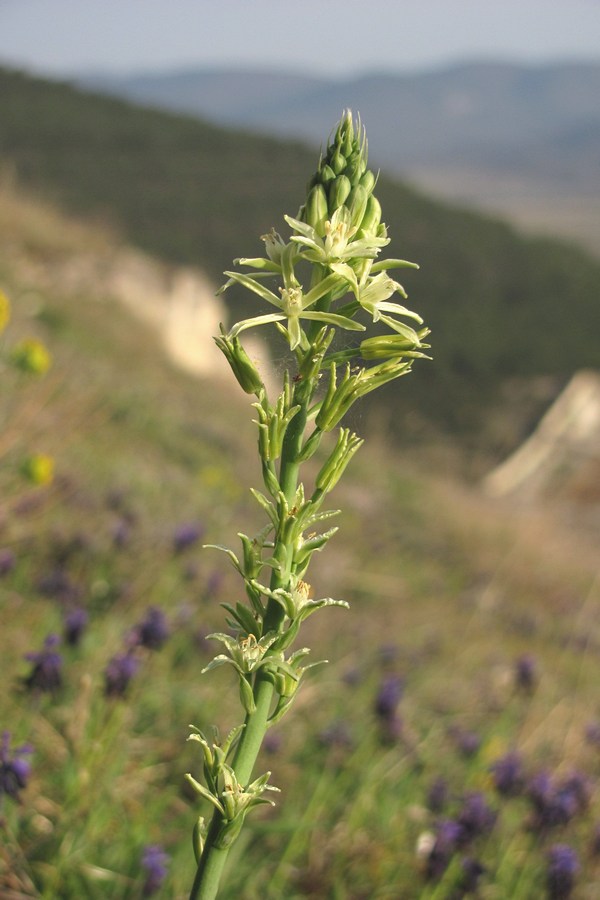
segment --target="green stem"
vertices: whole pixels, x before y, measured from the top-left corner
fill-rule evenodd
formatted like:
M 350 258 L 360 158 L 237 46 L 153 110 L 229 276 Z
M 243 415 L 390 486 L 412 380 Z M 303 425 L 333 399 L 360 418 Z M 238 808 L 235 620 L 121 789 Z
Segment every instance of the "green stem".
M 249 781 L 267 729 L 275 685 L 258 671 L 254 688 L 255 712 L 246 715 L 245 726 L 240 738 L 232 765 L 239 783 L 246 785 Z M 314 390 L 315 385 L 299 382 L 295 387 L 294 401 L 302 407 L 288 426 L 283 443 L 279 479 L 280 487 L 291 507 L 298 485 L 299 464 L 298 459 L 302 445 L 307 419 L 308 409 Z M 212 818 L 190 896 L 190 900 L 214 900 L 230 848 L 218 848 L 215 844 L 222 822 L 222 815 L 216 810 Z M 271 580 L 271 590 L 281 587 L 288 588 L 290 579 L 291 549 L 281 537 L 276 543 L 274 555 L 281 564 L 281 570 L 274 570 Z M 264 620 L 264 633 L 280 630 L 285 616 L 284 610 L 278 602 L 270 598 Z

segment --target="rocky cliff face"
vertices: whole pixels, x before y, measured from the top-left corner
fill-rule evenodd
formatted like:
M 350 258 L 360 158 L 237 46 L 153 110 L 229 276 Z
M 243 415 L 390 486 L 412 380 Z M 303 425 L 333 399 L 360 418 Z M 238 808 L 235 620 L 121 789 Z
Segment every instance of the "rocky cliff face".
M 35 297 L 42 301 L 45 292 L 55 291 L 74 296 L 84 296 L 97 303 L 112 299 L 124 305 L 134 317 L 155 332 L 165 351 L 174 364 L 196 377 L 224 379 L 237 389 L 228 366 L 211 338 L 219 332 L 219 323 L 227 323 L 227 310 L 215 293 L 215 287 L 199 268 L 171 266 L 130 247 L 119 244 L 113 235 L 93 226 L 85 225 L 62 215 L 56 210 L 15 190 L 9 179 L 0 177 L 0 234 L 3 244 L 3 256 L 19 272 L 19 280 L 27 286 L 27 301 L 35 304 Z M 252 358 L 268 371 L 268 353 L 261 339 L 252 335 L 243 342 Z
M 490 495 L 498 497 L 505 496 L 520 501 L 547 500 L 575 504 L 593 510 L 600 526 L 600 372 L 585 370 L 576 374 L 543 417 L 534 432 L 513 454 L 486 477 L 483 484 L 485 491 Z

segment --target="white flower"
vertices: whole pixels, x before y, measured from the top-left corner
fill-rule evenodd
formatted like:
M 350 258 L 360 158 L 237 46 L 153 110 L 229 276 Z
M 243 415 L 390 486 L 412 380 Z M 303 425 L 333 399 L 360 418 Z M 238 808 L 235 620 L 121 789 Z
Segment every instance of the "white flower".
M 366 258 L 374 259 L 382 247 L 390 243 L 388 238 L 380 238 L 370 235 L 365 238 L 354 240 L 359 227 L 352 224 L 350 212 L 344 205 L 335 210 L 330 220 L 324 222 L 325 235 L 322 239 L 313 227 L 306 223 L 288 216 L 284 217 L 292 229 L 299 233 L 291 236 L 291 241 L 308 248 L 302 251 L 302 257 L 312 262 L 328 265 L 332 263 L 353 259 Z

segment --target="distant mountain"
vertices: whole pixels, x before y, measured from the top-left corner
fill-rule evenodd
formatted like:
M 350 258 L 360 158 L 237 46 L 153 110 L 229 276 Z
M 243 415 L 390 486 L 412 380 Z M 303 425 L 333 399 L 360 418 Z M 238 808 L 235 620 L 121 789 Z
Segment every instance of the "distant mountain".
M 584 183 L 592 174 L 597 181 L 600 163 L 600 62 L 529 67 L 505 63 L 471 63 L 428 72 L 408 74 L 372 74 L 345 80 L 306 77 L 278 71 L 228 70 L 204 70 L 122 77 L 82 77 L 82 82 L 139 102 L 198 115 L 220 123 L 319 141 L 346 106 L 359 111 L 368 128 L 378 165 L 395 172 L 410 170 L 413 165 L 463 164 L 511 167 L 531 166 L 538 157 L 543 167 L 547 158 L 589 146 L 592 139 L 599 155 L 581 154 L 574 176 Z
M 508 215 L 519 223 L 541 230 L 576 237 L 600 254 L 600 61 L 587 63 L 560 63 L 533 67 L 508 63 L 470 63 L 437 70 L 405 74 L 375 73 L 347 80 L 308 77 L 280 71 L 227 70 L 203 70 L 121 77 L 82 77 L 81 82 L 139 103 L 194 114 L 222 124 L 320 143 L 344 107 L 359 111 L 368 128 L 374 164 L 455 200 Z

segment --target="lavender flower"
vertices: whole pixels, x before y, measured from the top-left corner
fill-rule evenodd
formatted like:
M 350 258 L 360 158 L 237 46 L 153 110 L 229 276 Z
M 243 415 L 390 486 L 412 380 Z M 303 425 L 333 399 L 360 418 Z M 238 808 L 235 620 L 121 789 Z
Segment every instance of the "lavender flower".
M 593 721 L 588 724 L 585 733 L 586 742 L 595 747 L 600 748 L 600 721 Z
M 137 627 L 137 632 L 139 644 L 149 649 L 156 650 L 160 649 L 168 638 L 169 634 L 166 618 L 162 610 L 156 607 L 150 607 L 147 612 L 145 617 Z
M 204 531 L 203 527 L 197 523 L 190 522 L 180 525 L 175 531 L 173 537 L 173 549 L 176 554 L 181 554 L 200 539 Z
M 467 758 L 475 755 L 478 751 L 481 745 L 481 738 L 476 732 L 468 731 L 454 725 L 450 730 L 450 735 L 460 753 Z
M 474 792 L 464 798 L 463 805 L 457 817 L 457 822 L 461 829 L 458 842 L 461 846 L 467 844 L 476 837 L 490 832 L 494 826 L 497 818 L 497 812 L 490 807 L 482 793 Z
M 538 677 L 537 663 L 534 657 L 530 654 L 523 654 L 515 660 L 514 671 L 515 683 L 516 687 L 524 692 L 529 693 L 533 692 L 537 683 Z
M 403 690 L 403 681 L 397 676 L 388 676 L 381 684 L 375 702 L 375 711 L 377 716 L 382 719 L 389 719 L 395 715 L 397 706 L 402 696 Z
M 40 578 L 37 584 L 37 588 L 42 595 L 67 603 L 78 602 L 81 593 L 80 590 L 68 574 L 63 568 L 58 567 L 52 570 L 48 573 Z
M 448 802 L 448 797 L 449 793 L 447 780 L 440 776 L 431 785 L 427 795 L 427 807 L 433 812 L 437 813 L 441 812 Z
M 8 574 L 12 571 L 15 565 L 15 557 L 13 552 L 9 548 L 0 549 L 0 577 L 6 576 Z
M 550 848 L 548 855 L 547 883 L 547 894 L 548 900 L 568 900 L 571 896 L 575 882 L 575 878 L 579 870 L 579 862 L 576 854 L 569 845 L 557 844 Z
M 76 646 L 79 644 L 88 622 L 88 613 L 83 607 L 75 607 L 68 612 L 65 616 L 63 626 L 63 636 L 66 643 L 72 646 Z
M 4 794 L 13 798 L 17 798 L 20 790 L 25 789 L 30 772 L 31 765 L 27 759 L 23 758 L 33 752 L 33 748 L 27 744 L 21 745 L 10 752 L 10 732 L 4 731 L 0 745 L 0 799 Z
M 319 732 L 318 737 L 319 743 L 325 747 L 338 747 L 346 749 L 352 747 L 353 741 L 350 729 L 347 723 L 342 720 L 334 720 Z
M 457 897 L 462 897 L 468 894 L 472 894 L 477 890 L 480 879 L 487 869 L 476 859 L 467 856 L 462 862 L 462 876 L 459 883 Z
M 52 649 L 61 641 L 58 635 L 52 634 L 46 638 L 43 650 L 37 653 L 29 653 L 24 658 L 33 663 L 33 667 L 30 673 L 23 681 L 27 689 L 42 692 L 54 692 L 62 686 L 62 656 Z
M 264 751 L 270 755 L 276 754 L 280 751 L 282 744 L 282 738 L 280 733 L 271 731 L 268 731 L 262 745 Z
M 112 539 L 114 547 L 120 550 L 124 548 L 130 540 L 131 532 L 130 524 L 125 519 L 121 519 L 112 527 Z
M 533 806 L 534 815 L 532 825 L 533 829 L 542 831 L 566 824 L 577 814 L 585 809 L 589 802 L 589 785 L 585 777 L 576 772 L 558 784 L 553 783 L 550 775 L 543 770 L 533 777 L 529 783 L 526 793 Z
M 143 898 L 153 896 L 161 888 L 167 873 L 167 866 L 169 858 L 160 845 L 149 845 L 144 848 L 141 864 L 146 873 L 144 884 L 142 890 L 142 894 Z
M 124 697 L 131 680 L 136 673 L 139 667 L 139 662 L 131 650 L 124 654 L 117 654 L 111 658 L 106 667 L 104 672 L 105 682 L 105 696 Z
M 457 848 L 462 829 L 458 823 L 451 819 L 447 819 L 439 822 L 436 830 L 435 841 L 427 859 L 426 870 L 427 879 L 436 880 L 440 879 L 447 868 L 453 855 Z
M 523 784 L 523 766 L 521 757 L 515 750 L 507 753 L 494 762 L 490 767 L 493 782 L 496 789 L 500 794 L 507 796 L 513 796 L 518 794 L 522 790 Z
M 393 675 L 385 677 L 381 684 L 375 700 L 375 712 L 379 720 L 382 731 L 382 737 L 387 742 L 393 743 L 400 737 L 402 730 L 402 721 L 396 709 L 403 693 L 404 683 L 400 677 Z

